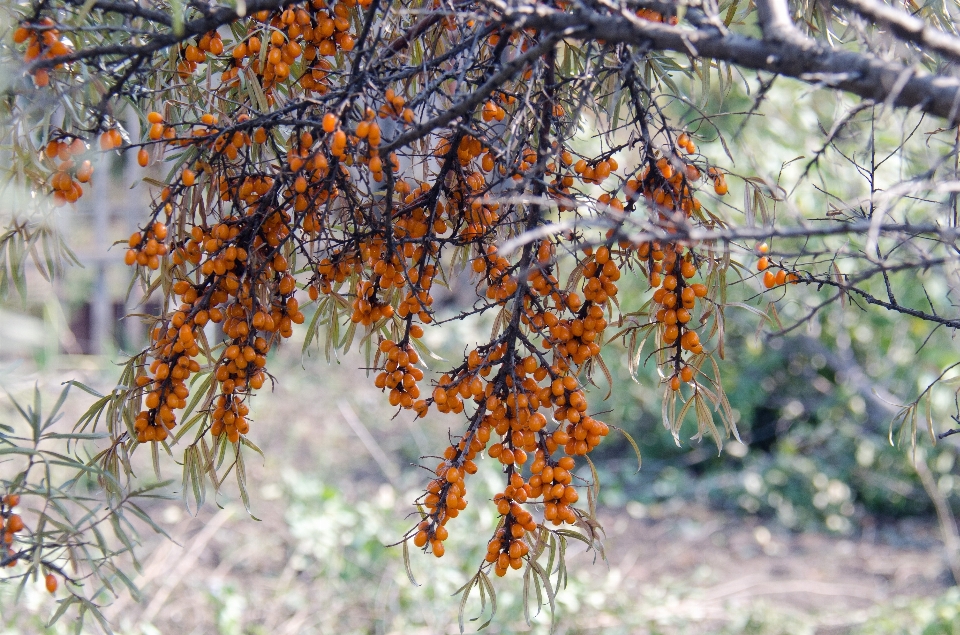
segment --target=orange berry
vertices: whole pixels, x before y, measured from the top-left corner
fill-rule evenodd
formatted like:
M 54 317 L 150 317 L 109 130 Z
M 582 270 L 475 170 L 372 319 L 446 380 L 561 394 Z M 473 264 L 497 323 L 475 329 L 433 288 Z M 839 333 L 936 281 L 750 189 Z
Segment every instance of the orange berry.
M 48 573 L 45 578 L 45 586 L 47 591 L 52 594 L 55 593 L 58 587 L 58 581 L 55 575 L 51 573 Z
M 84 161 L 78 169 L 76 173 L 77 180 L 82 183 L 87 183 L 92 176 L 94 169 L 90 161 Z
M 421 530 L 417 532 L 414 538 L 414 543 L 416 547 L 421 548 L 425 546 L 428 540 L 428 536 L 426 531 Z
M 38 69 L 33 75 L 33 79 L 36 86 L 42 88 L 48 86 L 50 81 L 49 72 L 45 69 Z
M 6 530 L 10 533 L 16 533 L 20 531 L 24 528 L 24 524 L 21 517 L 17 514 L 11 514 L 8 518 L 6 524 Z
M 327 133 L 332 133 L 337 128 L 338 122 L 337 116 L 330 112 L 329 112 L 324 115 L 322 124 L 323 130 Z

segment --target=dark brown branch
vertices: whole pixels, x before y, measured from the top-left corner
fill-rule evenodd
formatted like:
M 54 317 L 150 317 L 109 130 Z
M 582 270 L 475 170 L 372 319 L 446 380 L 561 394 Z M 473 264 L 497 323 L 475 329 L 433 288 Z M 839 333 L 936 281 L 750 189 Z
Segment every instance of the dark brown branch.
M 99 10 L 110 13 L 114 13 L 142 18 L 172 28 L 173 22 L 169 13 L 145 8 L 134 2 L 121 2 L 110 0 L 98 0 L 91 6 L 95 10 Z M 83 6 L 84 2 L 73 2 L 77 6 Z
M 789 8 L 785 0 L 756 0 L 756 4 L 759 24 L 765 40 L 778 41 L 802 37 L 795 27 L 789 15 Z
M 387 144 L 380 149 L 381 156 L 386 156 L 390 152 L 396 149 L 407 145 L 446 125 L 457 118 L 472 112 L 506 81 L 513 77 L 517 73 L 527 64 L 549 51 L 563 37 L 558 33 L 553 33 L 536 46 L 504 65 L 502 69 L 492 76 L 471 94 L 455 105 L 436 117 L 420 124 L 416 125 Z
M 50 58 L 41 58 L 27 65 L 26 72 L 32 73 L 39 69 L 48 68 L 83 60 L 89 60 L 107 57 L 131 57 L 136 56 L 145 57 L 191 38 L 217 29 L 233 22 L 242 17 L 234 7 L 217 7 L 204 17 L 184 23 L 181 32 L 157 33 L 155 37 L 145 44 L 112 45 L 80 49 L 66 55 Z M 298 0 L 249 0 L 246 4 L 246 15 L 262 11 L 273 11 L 293 4 Z
M 606 15 L 587 9 L 564 13 L 539 5 L 509 6 L 499 0 L 488 0 L 501 11 L 507 24 L 513 28 L 534 28 L 580 40 L 602 39 L 608 43 L 630 44 L 654 50 L 673 51 L 697 57 L 728 62 L 743 67 L 792 77 L 813 85 L 835 88 L 877 102 L 888 102 L 897 107 L 916 108 L 945 119 L 952 125 L 960 119 L 960 80 L 942 75 L 934 75 L 893 62 L 885 61 L 868 54 L 835 49 L 822 42 L 801 36 L 772 40 L 762 40 L 712 28 L 694 30 L 641 20 L 625 12 L 618 15 Z
M 778 238 L 828 236 L 851 234 L 866 234 L 872 227 L 868 220 L 843 223 L 834 223 L 811 226 L 804 225 L 781 227 L 766 226 L 756 227 L 731 227 L 727 229 L 706 229 L 690 226 L 679 226 L 669 230 L 657 227 L 644 227 L 639 231 L 630 231 L 629 225 L 638 225 L 638 219 L 627 216 L 616 218 L 608 211 L 609 219 L 579 219 L 575 222 L 560 222 L 542 226 L 535 230 L 510 239 L 500 247 L 500 253 L 506 254 L 528 243 L 550 236 L 591 225 L 614 227 L 616 240 L 627 240 L 637 243 L 649 241 L 714 242 L 732 242 Z M 902 234 L 913 236 L 927 235 L 934 239 L 950 244 L 960 237 L 960 229 L 930 224 L 916 225 L 909 224 L 887 223 L 879 226 L 881 235 Z

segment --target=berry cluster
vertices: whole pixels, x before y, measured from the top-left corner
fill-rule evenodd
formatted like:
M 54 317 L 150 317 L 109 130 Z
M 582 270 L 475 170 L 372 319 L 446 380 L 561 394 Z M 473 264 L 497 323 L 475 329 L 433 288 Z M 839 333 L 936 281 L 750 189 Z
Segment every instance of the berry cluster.
M 17 494 L 5 494 L 0 501 L 0 533 L 5 551 L 0 561 L 8 567 L 14 567 L 18 561 L 17 553 L 13 550 L 13 544 L 16 538 L 16 534 L 22 531 L 25 527 L 22 517 L 12 510 L 18 505 L 21 497 Z
M 24 55 L 24 62 L 32 62 L 39 59 L 52 59 L 70 54 L 73 50 L 71 43 L 63 37 L 51 18 L 45 17 L 33 24 L 23 24 L 14 31 L 13 38 L 14 42 L 19 45 L 26 44 Z M 46 87 L 50 81 L 50 75 L 48 69 L 42 68 L 33 71 L 33 79 L 37 87 Z M 64 64 L 58 64 L 55 69 L 63 68 Z
M 60 207 L 67 203 L 75 203 L 83 194 L 82 184 L 89 183 L 94 170 L 90 160 L 84 160 L 78 165 L 74 158 L 87 152 L 87 146 L 81 138 L 75 137 L 69 143 L 66 139 L 52 140 L 47 143 L 44 152 L 45 159 L 54 165 L 54 171 L 50 179 L 50 185 L 53 191 L 53 201 L 55 206 Z
M 456 414 L 467 420 L 458 433 L 453 434 L 420 499 L 424 518 L 408 533 L 414 544 L 441 557 L 450 520 L 467 506 L 467 483 L 482 452 L 493 458 L 506 479 L 503 490 L 494 497 L 500 523 L 484 561 L 498 576 L 523 566 L 536 530 L 577 523 L 589 513 L 576 507 L 581 481 L 575 471 L 610 428 L 593 415 L 584 389 L 597 367 L 610 323 L 624 325 L 619 314 L 621 276 L 638 269 L 645 275 L 653 291 L 646 328 L 657 332 L 658 367 L 676 399 L 683 384 L 696 394 L 701 388 L 697 374 L 706 356 L 697 323 L 704 320 L 711 289 L 694 280 L 717 262 L 704 247 L 684 239 L 678 233 L 690 224 L 713 222 L 699 197 L 710 186 L 721 197 L 728 189 L 724 174 L 699 155 L 691 133 L 674 129 L 661 119 L 657 130 L 645 130 L 622 146 L 604 145 L 597 153 L 577 152 L 571 114 L 583 106 L 556 94 L 564 83 L 545 55 L 476 100 L 473 112 L 459 113 L 456 122 L 424 133 L 421 125 L 440 101 L 424 100 L 419 92 L 425 85 L 460 91 L 457 54 L 414 82 L 401 37 L 359 29 L 378 10 L 369 0 L 295 1 L 281 9 L 255 12 L 226 29 L 212 30 L 179 41 L 165 70 L 173 80 L 195 85 L 200 77 L 211 78 L 207 88 L 209 108 L 175 99 L 150 102 L 141 139 L 130 142 L 117 127 L 101 131 L 100 148 L 137 149 L 137 162 L 145 168 L 154 160 L 177 160 L 177 168 L 155 200 L 150 220 L 129 241 L 125 261 L 147 281 L 157 273 L 168 307 L 152 327 L 149 347 L 139 357 L 131 398 L 142 400 L 135 420 L 136 441 L 165 442 L 186 407 L 198 372 L 210 371 L 210 391 L 193 399 L 206 415 L 198 439 L 209 432 L 220 443 L 239 444 L 250 431 L 250 396 L 268 380 L 267 355 L 305 321 L 300 302 L 316 302 L 320 319 L 313 322 L 334 329 L 342 323 L 376 346 L 373 383 L 393 406 L 416 414 Z M 496 315 L 490 340 L 467 347 L 459 360 L 433 378 L 426 377 L 419 352 L 425 326 L 434 322 L 434 287 L 451 281 L 450 272 L 463 264 L 471 269 L 477 298 L 472 312 Z M 558 221 L 601 217 L 608 227 L 645 213 L 656 229 L 678 237 L 637 244 L 603 233 L 536 234 L 513 253 L 501 252 L 503 241 Z M 539 44 L 538 34 L 530 30 L 491 31 L 472 41 L 470 68 L 462 85 L 480 86 L 488 79 L 483 73 Z M 61 160 L 50 183 L 63 202 L 76 200 L 91 171 L 71 158 L 85 148 L 83 142 L 68 134 L 47 146 L 47 158 Z M 457 13 L 413 23 L 401 15 L 395 23 L 403 28 L 430 30 L 434 37 L 490 27 L 472 19 L 463 22 Z M 649 10 L 636 11 L 645 20 L 676 24 L 677 18 Z M 654 112 L 634 113 L 637 127 L 654 127 Z M 20 41 L 33 48 L 42 38 L 27 25 Z M 514 122 L 531 122 L 538 127 L 522 136 L 511 132 Z M 386 69 L 374 82 L 368 66 Z M 557 253 L 571 254 L 569 272 Z M 404 135 L 417 138 L 406 145 L 394 141 Z M 207 341 L 219 324 L 219 342 Z
M 799 275 L 793 271 L 789 271 L 779 264 L 772 263 L 770 259 L 767 255 L 769 248 L 765 242 L 756 247 L 757 252 L 761 255 L 757 262 L 756 267 L 758 271 L 763 273 L 762 281 L 765 288 L 769 289 L 789 283 L 796 284 L 799 282 Z

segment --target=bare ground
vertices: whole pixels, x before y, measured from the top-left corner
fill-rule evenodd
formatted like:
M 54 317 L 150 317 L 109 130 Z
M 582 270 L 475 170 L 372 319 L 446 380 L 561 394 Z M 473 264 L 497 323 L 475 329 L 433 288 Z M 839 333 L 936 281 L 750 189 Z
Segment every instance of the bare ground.
M 123 594 L 105 611 L 121 632 L 138 633 L 444 633 L 457 632 L 457 599 L 448 596 L 463 580 L 455 575 L 463 563 L 453 540 L 443 561 L 415 553 L 411 560 L 423 587 L 407 584 L 397 549 L 373 546 L 371 560 L 345 543 L 346 563 L 330 569 L 317 555 L 305 555 L 303 531 L 291 527 L 290 506 L 281 482 L 292 473 L 316 475 L 343 494 L 336 504 L 351 508 L 376 503 L 395 521 L 377 534 L 380 545 L 401 536 L 412 495 L 423 483 L 423 471 L 401 468 L 410 453 L 424 453 L 422 445 L 445 434 L 444 422 L 415 425 L 391 415 L 354 362 L 332 372 L 307 359 L 304 370 L 286 376 L 274 392 L 257 400 L 254 438 L 268 458 L 251 463 L 250 478 L 258 522 L 251 520 L 230 494 L 219 498 L 223 510 L 210 502 L 193 517 L 179 502 L 159 503 L 152 511 L 174 541 L 146 535 L 141 570 L 135 580 L 144 592 L 140 603 Z M 868 518 L 856 537 L 790 532 L 773 525 L 675 500 L 648 508 L 640 519 L 621 509 L 601 509 L 607 564 L 571 547 L 571 588 L 560 593 L 558 632 L 708 633 L 737 631 L 746 618 L 759 610 L 785 620 L 786 626 L 750 632 L 846 633 L 892 602 L 941 595 L 952 583 L 935 520 L 886 521 Z M 504 613 L 489 628 L 489 632 L 516 632 L 530 630 L 506 599 Z M 317 537 L 362 533 L 356 528 L 333 527 L 323 515 L 324 502 L 317 501 Z M 343 403 L 362 420 L 361 430 L 344 422 Z M 518 596 L 519 580 L 507 581 L 507 596 Z M 170 476 L 178 476 L 178 467 L 171 464 Z

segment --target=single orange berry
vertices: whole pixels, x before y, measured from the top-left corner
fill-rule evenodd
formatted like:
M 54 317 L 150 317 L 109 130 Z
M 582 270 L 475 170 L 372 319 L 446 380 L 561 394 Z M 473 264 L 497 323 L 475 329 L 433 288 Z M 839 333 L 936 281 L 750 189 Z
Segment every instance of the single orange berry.
M 329 112 L 324 115 L 323 120 L 323 130 L 327 133 L 332 133 L 336 129 L 338 122 L 337 116 Z
M 417 533 L 414 538 L 414 542 L 415 546 L 419 548 L 425 546 L 428 540 L 428 536 L 426 532 L 420 529 Z
M 54 574 L 48 573 L 45 578 L 45 585 L 48 592 L 52 594 L 55 593 L 58 587 L 58 581 Z
M 21 517 L 16 514 L 12 514 L 7 518 L 6 528 L 9 533 L 16 533 L 20 531 L 24 528 L 24 524 Z
M 94 169 L 90 161 L 88 160 L 83 162 L 77 170 L 76 175 L 77 180 L 82 183 L 87 183 L 92 176 Z
M 38 69 L 33 75 L 34 82 L 37 87 L 42 88 L 48 86 L 50 81 L 49 72 L 45 69 Z

